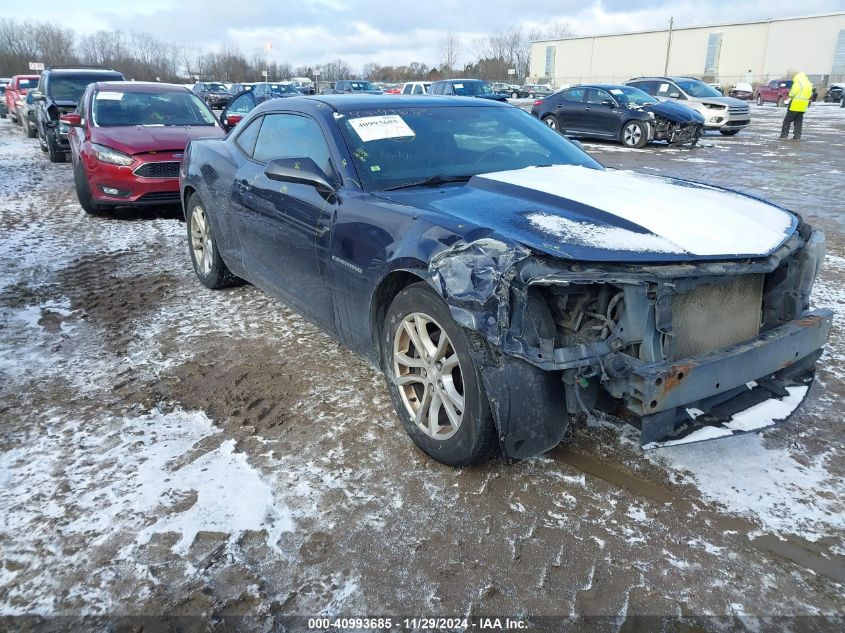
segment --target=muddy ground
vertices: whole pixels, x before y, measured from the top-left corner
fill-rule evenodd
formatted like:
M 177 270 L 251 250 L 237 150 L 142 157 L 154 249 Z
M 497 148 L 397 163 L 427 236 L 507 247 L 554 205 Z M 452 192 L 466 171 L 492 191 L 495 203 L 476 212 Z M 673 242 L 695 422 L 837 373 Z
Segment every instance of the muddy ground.
M 187 253 L 184 224 L 173 209 L 122 210 L 106 217 L 87 216 L 76 202 L 70 165 L 54 165 L 9 120 L 0 120 L 0 617 L 0 628 L 82 629 L 73 616 L 200 616 L 190 622 L 203 627 L 307 628 L 306 621 L 284 619 L 289 615 L 485 616 L 510 615 L 536 630 L 591 623 L 601 630 L 835 630 L 845 616 L 845 457 L 842 424 L 845 365 L 845 208 L 843 204 L 845 109 L 819 105 L 809 111 L 800 145 L 776 140 L 783 109 L 752 106 L 753 126 L 732 139 L 710 133 L 697 148 L 630 151 L 609 143 L 584 143 L 587 150 L 608 166 L 706 181 L 753 193 L 800 212 L 827 233 L 829 256 L 813 302 L 838 310 L 835 330 L 807 402 L 787 424 L 763 433 L 642 453 L 636 431 L 613 417 L 577 416 L 565 441 L 548 455 L 512 465 L 499 460 L 457 471 L 437 464 L 414 448 L 394 414 L 380 373 L 299 316 L 250 285 L 214 293 L 196 282 Z M 103 631 L 106 619 L 82 624 Z

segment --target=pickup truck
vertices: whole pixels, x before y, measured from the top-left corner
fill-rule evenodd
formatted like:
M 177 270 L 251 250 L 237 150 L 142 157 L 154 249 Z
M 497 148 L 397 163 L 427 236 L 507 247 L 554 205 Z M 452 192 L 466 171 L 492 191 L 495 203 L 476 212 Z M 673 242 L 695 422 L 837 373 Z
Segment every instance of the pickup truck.
M 16 109 L 16 101 L 20 95 L 26 95 L 28 90 L 37 86 L 39 79 L 39 75 L 16 75 L 12 77 L 10 82 L 6 88 L 5 97 L 6 104 L 11 120 L 17 123 L 18 119 Z
M 759 86 L 756 91 L 754 98 L 758 106 L 760 106 L 767 102 L 775 103 L 779 106 L 783 106 L 788 98 L 789 92 L 794 81 L 787 79 L 771 80 L 768 84 Z

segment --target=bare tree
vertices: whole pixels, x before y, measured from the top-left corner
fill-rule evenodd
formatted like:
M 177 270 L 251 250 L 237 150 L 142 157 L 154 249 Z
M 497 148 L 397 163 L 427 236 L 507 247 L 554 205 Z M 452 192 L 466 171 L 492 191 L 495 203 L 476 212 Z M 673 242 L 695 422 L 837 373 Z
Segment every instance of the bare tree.
M 441 71 L 447 74 L 455 69 L 461 50 L 461 43 L 456 33 L 451 30 L 440 39 L 439 46 L 439 58 Z

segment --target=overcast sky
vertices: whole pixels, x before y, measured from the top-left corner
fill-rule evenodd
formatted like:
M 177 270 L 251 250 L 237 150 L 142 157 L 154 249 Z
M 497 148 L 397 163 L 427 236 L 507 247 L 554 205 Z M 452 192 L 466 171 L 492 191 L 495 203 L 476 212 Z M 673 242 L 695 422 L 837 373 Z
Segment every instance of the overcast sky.
M 224 45 L 236 45 L 248 56 L 272 42 L 272 56 L 279 62 L 288 62 L 294 65 L 320 63 L 342 58 L 356 68 L 371 61 L 385 65 L 407 64 L 413 61 L 438 64 L 437 44 L 442 34 L 450 29 L 459 34 L 463 45 L 462 62 L 474 57 L 474 42 L 483 35 L 517 26 L 528 28 L 559 22 L 569 23 L 579 36 L 665 27 L 671 15 L 679 26 L 815 14 L 843 10 L 845 0 L 709 0 L 451 0 L 393 0 L 389 1 L 323 0 L 147 0 L 131 3 L 97 0 L 74 0 L 44 12 L 44 3 L 0 0 L 0 16 L 22 20 L 57 21 L 81 33 L 115 29 L 151 32 L 162 39 L 181 42 L 198 49 L 212 50 Z

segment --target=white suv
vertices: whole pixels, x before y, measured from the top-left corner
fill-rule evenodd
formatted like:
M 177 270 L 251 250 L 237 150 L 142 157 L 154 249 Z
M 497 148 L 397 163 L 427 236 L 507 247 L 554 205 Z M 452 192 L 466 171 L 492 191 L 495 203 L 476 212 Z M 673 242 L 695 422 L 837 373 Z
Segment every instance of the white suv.
M 674 99 L 686 106 L 699 112 L 704 118 L 704 129 L 715 130 L 726 136 L 733 136 L 750 123 L 750 108 L 748 104 L 738 99 L 725 96 L 709 85 L 697 79 L 684 77 L 640 77 L 625 82 L 626 84 L 640 89 L 662 101 Z

